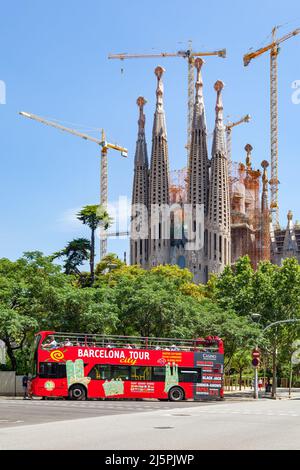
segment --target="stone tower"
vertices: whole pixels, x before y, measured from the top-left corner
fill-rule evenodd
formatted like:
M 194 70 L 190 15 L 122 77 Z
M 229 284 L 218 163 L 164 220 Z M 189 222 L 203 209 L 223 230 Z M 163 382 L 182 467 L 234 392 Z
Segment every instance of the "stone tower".
M 197 71 L 197 75 L 195 87 L 196 88 L 193 117 L 191 135 L 191 143 L 188 167 L 188 203 L 192 208 L 192 228 L 191 232 L 195 234 L 197 230 L 201 235 L 201 242 L 202 248 L 187 253 L 188 263 L 188 267 L 193 273 L 196 282 L 207 282 L 208 277 L 207 254 L 207 239 L 208 233 L 206 227 L 205 228 L 208 209 L 209 173 L 209 165 L 207 145 L 207 132 L 205 110 L 203 94 L 203 84 L 201 72 L 201 68 L 204 63 L 203 59 L 197 58 L 195 61 L 195 67 Z M 200 213 L 199 209 L 203 210 Z
M 147 213 L 149 202 L 148 198 L 149 190 L 149 174 L 147 148 L 145 133 L 145 115 L 143 111 L 146 100 L 142 97 L 137 98 L 137 104 L 139 108 L 138 133 L 134 163 L 134 174 L 132 198 L 131 229 L 130 252 L 131 260 L 131 264 L 139 264 L 143 266 L 147 264 L 148 260 L 148 213 Z
M 225 135 L 225 127 L 223 121 L 223 106 L 221 93 L 224 86 L 223 82 L 217 81 L 214 87 L 217 93 L 216 114 L 216 118 L 212 149 L 211 170 L 209 191 L 208 214 L 208 273 L 221 273 L 225 266 L 230 264 L 231 260 L 231 232 L 230 209 L 228 166 Z
M 149 267 L 155 266 L 161 264 L 166 264 L 170 262 L 170 229 L 167 216 L 165 221 L 160 211 L 169 207 L 169 166 L 167 136 L 164 107 L 163 106 L 163 89 L 162 76 L 165 70 L 159 66 L 155 68 L 155 74 L 157 78 L 156 101 L 156 107 L 154 117 L 152 136 L 152 145 L 151 160 L 149 180 L 149 212 L 151 221 L 149 229 L 150 237 Z
M 287 215 L 288 222 L 286 228 L 282 228 L 273 230 L 271 234 L 271 256 L 272 262 L 280 266 L 285 258 L 296 257 L 300 263 L 300 222 L 293 223 L 293 214 L 290 210 Z
M 262 189 L 261 212 L 261 247 L 260 260 L 270 260 L 271 253 L 270 252 L 270 213 L 268 199 L 268 180 L 267 169 L 269 164 L 265 159 L 261 164 L 263 169 L 262 182 L 263 186 Z

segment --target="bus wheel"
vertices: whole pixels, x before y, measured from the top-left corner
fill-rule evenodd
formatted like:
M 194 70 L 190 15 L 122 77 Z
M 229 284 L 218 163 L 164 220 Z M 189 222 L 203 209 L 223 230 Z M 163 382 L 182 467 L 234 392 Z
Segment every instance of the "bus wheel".
M 172 401 L 180 401 L 184 400 L 184 392 L 182 388 L 178 387 L 174 387 L 170 389 L 169 394 L 169 400 Z
M 69 390 L 69 397 L 72 401 L 73 400 L 81 401 L 86 399 L 86 390 L 84 386 L 80 384 L 75 384 L 71 386 Z

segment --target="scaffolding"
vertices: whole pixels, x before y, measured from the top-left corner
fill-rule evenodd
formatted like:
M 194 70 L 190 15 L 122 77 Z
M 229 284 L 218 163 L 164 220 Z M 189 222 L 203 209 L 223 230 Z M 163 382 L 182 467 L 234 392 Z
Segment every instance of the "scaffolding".
M 251 154 L 252 146 L 246 146 L 247 155 L 245 164 L 240 162 L 233 162 L 231 168 L 231 176 L 229 174 L 231 210 L 231 224 L 232 246 L 232 262 L 234 263 L 240 256 L 249 255 L 253 267 L 256 268 L 262 256 L 262 228 L 263 216 L 261 208 L 261 198 L 260 196 L 262 187 L 261 182 L 261 171 L 252 168 L 251 159 Z
M 174 170 L 170 172 L 170 182 L 169 195 L 171 204 L 183 204 L 187 202 L 187 167 L 178 170 Z

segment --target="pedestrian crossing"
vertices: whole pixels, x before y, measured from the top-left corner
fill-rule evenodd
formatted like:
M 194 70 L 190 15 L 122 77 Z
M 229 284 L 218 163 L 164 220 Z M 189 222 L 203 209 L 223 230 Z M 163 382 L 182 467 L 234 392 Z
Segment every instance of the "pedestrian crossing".
M 37 413 L 53 413 L 61 411 L 63 413 L 77 414 L 77 410 L 81 415 L 77 417 L 82 417 L 82 412 L 87 411 L 87 417 L 109 414 L 116 414 L 150 412 L 154 411 L 159 412 L 166 416 L 176 416 L 180 417 L 191 416 L 195 416 L 204 414 L 215 415 L 230 415 L 232 416 L 245 415 L 273 417 L 289 417 L 300 418 L 300 408 L 294 406 L 290 409 L 285 405 L 292 402 L 279 403 L 261 402 L 230 403 L 184 402 L 174 403 L 170 402 L 114 401 L 83 401 L 51 400 L 0 400 L 0 409 L 15 411 L 20 410 L 20 413 L 34 411 Z M 0 425 L 5 424 L 4 420 L 0 421 Z

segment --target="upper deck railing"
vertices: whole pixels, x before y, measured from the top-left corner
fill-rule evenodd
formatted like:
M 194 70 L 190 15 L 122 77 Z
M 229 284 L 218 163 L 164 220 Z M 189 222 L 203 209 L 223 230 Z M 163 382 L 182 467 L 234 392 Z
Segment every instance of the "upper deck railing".
M 193 339 L 171 338 L 151 337 L 131 336 L 107 335 L 76 333 L 51 332 L 40 332 L 45 333 L 40 347 L 47 350 L 53 340 L 53 348 L 77 346 L 77 347 L 116 348 L 161 350 L 194 351 L 218 351 L 223 352 L 223 343 L 221 339 L 217 337 L 210 337 Z

